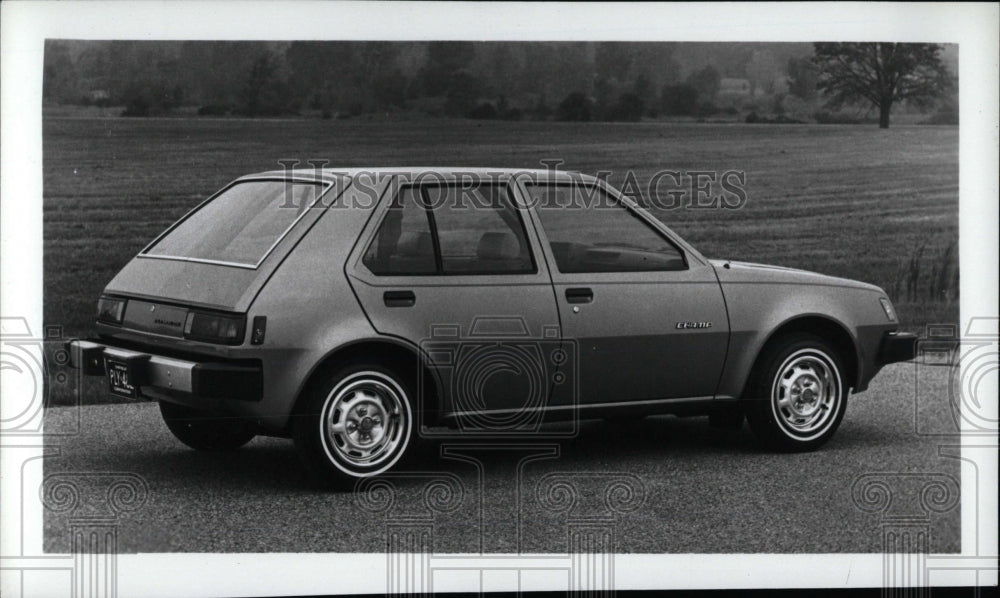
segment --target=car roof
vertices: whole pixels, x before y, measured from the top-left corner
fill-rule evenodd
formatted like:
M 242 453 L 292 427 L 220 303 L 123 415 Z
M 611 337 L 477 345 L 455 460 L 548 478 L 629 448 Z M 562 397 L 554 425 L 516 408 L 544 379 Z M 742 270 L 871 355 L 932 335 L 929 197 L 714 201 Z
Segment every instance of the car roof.
M 300 168 L 288 170 L 274 170 L 260 172 L 243 176 L 239 180 L 259 178 L 292 178 L 312 180 L 332 181 L 344 177 L 373 176 L 377 178 L 392 176 L 400 176 L 415 180 L 419 179 L 428 182 L 451 181 L 466 176 L 481 177 L 485 179 L 496 177 L 526 176 L 534 180 L 550 182 L 594 182 L 599 180 L 590 175 L 572 171 L 542 169 L 471 167 L 363 167 L 341 168 Z

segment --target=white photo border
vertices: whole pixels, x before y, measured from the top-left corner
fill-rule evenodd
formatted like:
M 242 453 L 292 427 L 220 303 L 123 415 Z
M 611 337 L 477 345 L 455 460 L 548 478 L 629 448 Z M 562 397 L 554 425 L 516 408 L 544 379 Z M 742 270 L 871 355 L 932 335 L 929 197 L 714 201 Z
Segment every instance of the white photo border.
M 44 39 L 233 40 L 353 40 L 694 41 L 887 41 L 959 43 L 961 323 L 977 315 L 998 314 L 998 71 L 998 7 L 994 4 L 851 3 L 731 4 L 713 6 L 702 4 L 499 3 L 291 2 L 12 2 L 2 3 L 2 87 L 2 190 L 0 312 L 25 317 L 31 330 L 42 330 L 42 69 Z M 117 591 L 126 596 L 272 595 L 384 592 L 385 586 L 352 574 L 359 569 L 385 568 L 385 554 L 124 554 L 117 559 Z M 615 555 L 615 583 L 618 589 L 776 587 L 871 587 L 883 585 L 883 554 L 681 555 Z M 66 587 L 66 556 L 43 553 L 41 503 L 22 495 L 21 483 L 40 484 L 44 439 L 37 437 L 4 437 L 0 449 L 2 594 L 16 596 L 26 587 L 24 570 L 35 571 L 31 584 L 35 595 L 56 595 Z M 962 436 L 961 555 L 941 555 L 941 570 L 932 578 L 935 585 L 997 584 L 997 449 L 995 433 L 988 442 L 972 436 Z M 7 406 L 19 390 L 4 377 L 1 399 Z M 438 591 L 480 589 L 480 587 L 434 587 Z

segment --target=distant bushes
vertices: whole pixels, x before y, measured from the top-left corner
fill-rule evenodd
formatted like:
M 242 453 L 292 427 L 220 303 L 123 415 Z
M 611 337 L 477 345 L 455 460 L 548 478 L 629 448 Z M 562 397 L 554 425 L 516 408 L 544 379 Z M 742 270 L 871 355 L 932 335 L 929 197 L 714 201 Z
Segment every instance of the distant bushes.
M 124 92 L 121 99 L 125 105 L 122 116 L 135 117 L 155 116 L 165 114 L 180 106 L 183 100 L 183 90 L 178 86 L 171 86 L 164 82 L 138 82 L 129 86 Z
M 814 118 L 817 123 L 822 124 L 861 124 L 862 120 L 856 117 L 845 115 L 841 113 L 835 113 L 823 110 L 821 110 L 814 113 Z
M 585 122 L 591 120 L 593 107 L 589 98 L 583 92 L 572 92 L 563 100 L 557 105 L 555 112 L 555 119 L 558 121 L 570 121 Z
M 937 125 L 959 125 L 959 115 L 958 110 L 953 106 L 947 105 L 941 107 L 928 118 L 920 122 L 920 124 Z
M 563 99 L 557 106 L 555 110 L 555 120 L 562 121 L 584 122 L 593 120 L 604 121 L 636 122 L 640 121 L 645 112 L 645 102 L 638 94 L 627 92 L 620 95 L 615 102 L 605 106 L 596 106 L 594 102 L 582 92 L 572 92 Z
M 698 91 L 693 86 L 686 84 L 665 85 L 661 92 L 661 105 L 665 114 L 673 116 L 696 116 L 698 109 Z
M 197 113 L 200 116 L 222 116 L 232 114 L 234 111 L 234 107 L 230 104 L 207 104 L 209 105 L 204 105 L 198 108 Z
M 749 124 L 803 124 L 805 121 L 794 118 L 781 114 L 772 117 L 766 116 L 760 116 L 755 112 L 750 112 L 745 118 L 745 122 Z
M 605 116 L 605 120 L 615 121 L 638 122 L 644 114 L 644 102 L 636 93 L 624 93 L 618 99 L 608 110 Z
M 488 120 L 497 119 L 499 115 L 499 113 L 494 105 L 490 103 L 481 103 L 465 115 L 469 118 L 474 119 Z
M 501 95 L 496 103 L 488 102 L 481 102 L 466 114 L 467 118 L 483 120 L 521 120 L 525 113 L 519 108 L 509 106 L 505 97 Z

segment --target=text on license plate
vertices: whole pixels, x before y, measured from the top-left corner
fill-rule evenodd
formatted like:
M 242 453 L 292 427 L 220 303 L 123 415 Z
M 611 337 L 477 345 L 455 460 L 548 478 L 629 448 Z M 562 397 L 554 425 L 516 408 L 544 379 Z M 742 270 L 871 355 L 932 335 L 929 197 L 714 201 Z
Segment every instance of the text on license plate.
M 135 386 L 129 382 L 129 369 L 126 363 L 110 360 L 106 360 L 106 367 L 109 386 L 111 393 L 122 396 L 133 398 L 137 396 Z

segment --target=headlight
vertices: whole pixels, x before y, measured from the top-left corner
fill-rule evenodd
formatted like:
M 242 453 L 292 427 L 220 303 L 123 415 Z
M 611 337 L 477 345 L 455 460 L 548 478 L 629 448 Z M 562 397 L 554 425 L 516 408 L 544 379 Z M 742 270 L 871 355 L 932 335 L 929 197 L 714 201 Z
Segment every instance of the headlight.
M 115 324 L 121 324 L 123 319 L 127 300 L 116 298 L 103 296 L 98 300 L 97 313 L 97 320 L 101 322 Z
M 232 345 L 242 344 L 245 330 L 245 317 L 237 315 L 228 315 L 200 312 L 189 312 L 185 322 L 184 335 L 187 339 Z
M 887 318 L 892 322 L 897 322 L 897 317 L 892 304 L 889 299 L 882 297 L 884 298 L 880 298 L 880 302 Z

